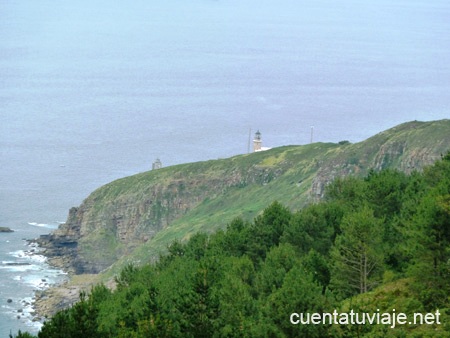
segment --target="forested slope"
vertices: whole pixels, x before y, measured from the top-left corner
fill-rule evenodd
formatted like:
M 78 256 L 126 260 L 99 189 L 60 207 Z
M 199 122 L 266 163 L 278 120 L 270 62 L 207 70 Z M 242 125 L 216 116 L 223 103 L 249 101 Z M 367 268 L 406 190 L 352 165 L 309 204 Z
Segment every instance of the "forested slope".
M 129 264 L 117 277 L 117 289 L 112 291 L 101 285 L 94 288 L 89 296 L 82 295 L 81 300 L 71 308 L 60 312 L 45 324 L 38 337 L 405 337 L 449 337 L 450 247 L 450 154 L 420 172 L 405 173 L 390 169 L 371 171 L 363 178 L 338 178 L 326 187 L 324 200 L 294 212 L 279 202 L 274 202 L 250 222 L 237 217 L 224 229 L 210 234 L 198 232 L 185 243 L 174 241 L 158 262 L 137 267 Z M 378 312 L 440 313 L 439 323 L 397 325 L 394 329 L 385 324 L 352 325 L 348 323 L 315 325 L 293 325 L 290 320 L 292 313 L 315 313 L 332 312 L 351 311 Z

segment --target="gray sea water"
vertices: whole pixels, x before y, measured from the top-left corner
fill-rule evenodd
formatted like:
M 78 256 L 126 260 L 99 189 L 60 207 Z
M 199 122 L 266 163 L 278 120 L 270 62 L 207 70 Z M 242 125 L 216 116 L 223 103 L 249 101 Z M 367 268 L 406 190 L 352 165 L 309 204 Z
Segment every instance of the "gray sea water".
M 155 159 L 160 158 L 164 166 L 187 162 L 227 157 L 247 152 L 249 129 L 262 131 L 263 145 L 268 147 L 309 143 L 313 125 L 314 141 L 335 142 L 346 140 L 357 142 L 385 129 L 409 120 L 432 120 L 450 117 L 450 3 L 446 0 L 383 0 L 372 2 L 353 0 L 214 0 L 89 0 L 1 0 L 0 6 L 0 225 L 13 228 L 15 233 L 0 233 L 0 337 L 21 329 L 36 332 L 38 324 L 29 322 L 30 301 L 35 291 L 64 277 L 61 272 L 50 269 L 41 256 L 25 253 L 31 250 L 23 240 L 47 233 L 65 219 L 69 208 L 78 205 L 92 190 L 114 179 L 148 170 Z M 9 265 L 18 262 L 28 265 Z

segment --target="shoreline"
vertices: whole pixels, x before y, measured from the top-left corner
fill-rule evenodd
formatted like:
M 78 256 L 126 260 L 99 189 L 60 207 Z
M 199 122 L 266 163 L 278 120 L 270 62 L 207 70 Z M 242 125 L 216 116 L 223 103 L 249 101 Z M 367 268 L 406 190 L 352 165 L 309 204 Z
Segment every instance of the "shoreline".
M 76 275 L 66 271 L 64 268 L 64 257 L 48 257 L 46 254 L 46 248 L 41 247 L 35 238 L 30 240 L 26 240 L 28 249 L 22 251 L 18 256 L 27 260 L 19 263 L 13 262 L 10 266 L 31 266 L 32 263 L 39 264 L 43 267 L 43 271 L 31 295 L 17 301 L 22 305 L 17 312 L 18 319 L 20 318 L 27 321 L 27 325 L 36 326 L 42 326 L 45 321 L 61 310 L 69 307 L 79 300 L 80 291 L 89 291 L 98 281 L 97 275 Z M 54 275 L 53 278 L 48 278 L 48 270 L 53 270 Z
M 32 322 L 39 322 L 42 324 L 48 319 L 55 315 L 57 312 L 70 307 L 79 300 L 81 292 L 89 292 L 97 284 L 101 282 L 99 274 L 74 274 L 73 270 L 66 268 L 69 266 L 67 257 L 61 256 L 48 256 L 46 248 L 41 246 L 36 238 L 32 240 L 28 240 L 28 244 L 31 249 L 29 252 L 30 255 L 40 255 L 45 257 L 45 262 L 50 268 L 61 271 L 66 277 L 61 281 L 50 284 L 47 283 L 43 289 L 35 290 L 31 300 L 31 306 Z
M 36 240 L 26 240 L 29 249 L 23 253 L 31 259 L 41 256 L 42 258 L 41 263 L 48 268 L 56 271 L 60 279 L 52 282 L 48 280 L 46 275 L 41 276 L 41 283 L 37 285 L 34 291 L 29 304 L 30 309 L 29 313 L 30 317 L 29 320 L 34 323 L 38 322 L 42 325 L 49 313 L 45 311 L 41 311 L 41 307 L 38 306 L 39 302 L 38 300 L 43 297 L 50 290 L 65 284 L 70 280 L 70 275 L 61 267 L 50 262 L 49 258 L 45 255 L 46 249 L 41 247 Z
M 24 246 L 16 245 L 12 247 L 8 248 L 3 259 L 0 263 L 5 272 L 5 278 L 10 279 L 15 282 L 9 284 L 9 286 L 4 294 L 4 305 L 2 305 L 2 312 L 8 319 L 21 324 L 11 324 L 10 331 L 19 330 L 35 333 L 42 327 L 45 317 L 36 306 L 36 299 L 55 286 L 63 285 L 68 280 L 69 276 L 63 269 L 56 267 L 50 263 L 44 253 L 45 249 L 40 247 L 35 241 L 22 238 L 21 240 L 17 239 L 18 243 L 22 242 Z M 18 292 L 14 291 L 16 283 Z M 9 326 L 6 321 L 5 327 Z
M 98 283 L 98 275 L 73 275 L 69 276 L 68 280 L 58 284 L 50 285 L 46 290 L 36 291 L 32 301 L 32 307 L 35 313 L 33 319 L 42 322 L 50 318 L 59 311 L 71 306 L 79 300 L 80 293 L 84 291 L 89 292 L 92 287 Z

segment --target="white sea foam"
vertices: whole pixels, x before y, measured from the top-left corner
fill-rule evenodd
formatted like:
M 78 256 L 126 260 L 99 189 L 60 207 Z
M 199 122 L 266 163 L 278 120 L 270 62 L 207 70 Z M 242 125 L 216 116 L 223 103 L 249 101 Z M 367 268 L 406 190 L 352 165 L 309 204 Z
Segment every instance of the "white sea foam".
M 2 261 L 2 265 L 8 265 L 16 262 L 12 261 Z
M 58 225 L 52 224 L 42 223 L 32 222 L 28 222 L 29 225 L 34 226 L 46 228 L 51 229 L 57 229 Z
M 2 265 L 1 264 L 0 269 L 5 270 L 7 270 L 13 272 L 20 272 L 37 271 L 41 270 L 39 266 L 30 264 L 26 264 L 28 265 Z
M 24 276 L 23 278 L 23 282 L 31 286 L 35 289 L 42 290 L 48 288 L 49 284 L 51 284 L 50 281 L 49 281 L 41 276 L 34 275 L 30 275 L 28 276 Z
M 32 250 L 28 251 L 29 250 L 19 250 L 11 252 L 9 254 L 14 257 L 22 260 L 24 261 L 20 261 L 26 263 L 24 262 L 44 263 L 47 259 L 47 258 L 39 253 L 39 248 L 35 247 L 37 246 L 30 245 L 31 248 L 32 246 Z M 15 263 L 13 262 L 8 262 L 11 263 Z
M 10 271 L 19 272 L 28 272 L 39 271 L 39 275 L 42 275 L 43 273 L 53 275 L 63 275 L 63 270 L 55 269 L 45 264 L 48 258 L 41 254 L 39 248 L 33 243 L 28 246 L 32 249 L 30 250 L 18 250 L 10 252 L 9 251 L 9 255 L 18 259 L 14 260 L 2 261 L 2 264 L 0 265 L 0 269 L 6 269 Z
M 16 250 L 18 251 L 9 252 L 9 256 L 10 255 L 17 258 L 22 258 L 26 256 L 26 254 L 24 250 Z
M 36 262 L 42 263 L 46 262 L 47 258 L 47 257 L 44 256 L 39 254 L 35 254 L 37 255 L 33 255 L 29 257 L 30 260 Z

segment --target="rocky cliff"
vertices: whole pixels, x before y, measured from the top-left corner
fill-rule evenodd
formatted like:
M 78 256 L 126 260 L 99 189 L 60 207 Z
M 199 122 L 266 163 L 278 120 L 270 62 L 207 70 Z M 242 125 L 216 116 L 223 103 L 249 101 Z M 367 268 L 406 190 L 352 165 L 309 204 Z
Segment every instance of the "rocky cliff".
M 395 168 L 407 172 L 418 170 L 433 162 L 450 149 L 450 120 L 429 122 L 409 122 L 376 135 L 362 142 L 354 144 L 342 141 L 338 144 L 318 143 L 301 146 L 286 146 L 259 153 L 238 156 L 227 159 L 186 164 L 150 171 L 115 181 L 96 190 L 77 208 L 71 208 L 66 222 L 50 235 L 41 237 L 39 241 L 54 264 L 74 273 L 98 273 L 124 257 L 131 257 L 136 262 L 147 261 L 157 256 L 159 250 L 164 250 L 165 246 L 175 239 L 184 240 L 197 231 L 213 231 L 224 226 L 234 217 L 252 218 L 273 200 L 277 200 L 295 209 L 323 197 L 326 185 L 335 178 L 347 175 L 364 175 L 371 169 Z

